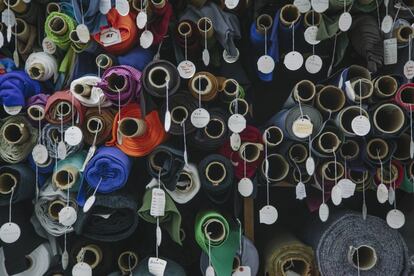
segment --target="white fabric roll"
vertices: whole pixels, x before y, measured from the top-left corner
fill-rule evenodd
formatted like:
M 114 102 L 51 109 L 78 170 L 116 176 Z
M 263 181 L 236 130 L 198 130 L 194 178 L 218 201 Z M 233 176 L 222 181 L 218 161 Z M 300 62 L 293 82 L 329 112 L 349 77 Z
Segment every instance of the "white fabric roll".
M 38 64 L 42 66 L 44 70 L 41 77 L 36 80 L 42 81 L 46 81 L 52 78 L 53 76 L 53 80 L 56 81 L 58 76 L 58 64 L 54 56 L 44 52 L 36 52 L 31 54 L 30 54 L 26 61 L 25 65 L 25 69 L 26 73 L 30 76 L 29 70 L 35 65 L 33 64 Z
M 94 76 L 85 76 L 72 81 L 70 86 L 70 90 L 73 96 L 80 101 L 82 105 L 89 107 L 98 107 L 99 105 L 102 107 L 106 107 L 111 105 L 111 102 L 107 100 L 101 88 L 95 86 L 101 81 L 101 78 Z M 91 92 L 89 97 L 85 97 L 74 92 L 75 86 L 79 84 L 91 86 Z

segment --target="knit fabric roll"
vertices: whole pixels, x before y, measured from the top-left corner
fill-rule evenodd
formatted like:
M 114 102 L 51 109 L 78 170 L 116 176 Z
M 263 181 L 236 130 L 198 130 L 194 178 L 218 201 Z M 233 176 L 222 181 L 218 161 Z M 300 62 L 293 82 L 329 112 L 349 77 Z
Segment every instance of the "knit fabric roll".
M 63 124 L 68 124 L 73 120 L 74 124 L 82 125 L 85 111 L 85 109 L 77 99 L 73 97 L 70 91 L 57 91 L 52 95 L 48 98 L 47 103 L 45 109 L 45 118 L 49 123 L 58 125 Z M 61 105 L 63 102 L 65 106 Z
M 99 108 L 88 108 L 85 114 L 85 122 L 82 127 L 84 142 L 91 146 L 96 138 L 95 144 L 100 145 L 111 139 L 112 131 L 112 127 L 116 111 L 110 108 L 102 108 L 100 111 Z M 96 128 L 94 129 L 94 125 Z
M 15 106 L 26 106 L 26 99 L 41 92 L 41 87 L 39 82 L 31 79 L 25 72 L 21 71 L 14 71 L 6 74 L 0 75 L 0 104 L 8 107 Z

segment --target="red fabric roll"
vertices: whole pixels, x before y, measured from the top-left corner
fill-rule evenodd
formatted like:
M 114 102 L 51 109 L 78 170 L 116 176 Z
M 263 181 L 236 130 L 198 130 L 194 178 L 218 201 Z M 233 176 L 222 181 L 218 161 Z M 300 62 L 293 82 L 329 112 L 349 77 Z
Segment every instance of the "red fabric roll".
M 410 111 L 414 110 L 414 83 L 407 83 L 409 84 L 402 85 L 398 90 L 395 96 L 395 101 L 396 101 L 398 105 L 407 110 Z
M 85 109 L 83 105 L 74 97 L 72 96 L 71 91 L 67 90 L 65 91 L 57 91 L 47 99 L 45 110 L 45 118 L 49 123 L 54 124 L 60 124 L 61 121 L 65 124 L 72 122 L 72 115 L 76 125 L 82 125 L 84 119 Z M 58 105 L 61 102 L 65 102 L 71 106 L 73 101 L 73 110 L 67 115 L 63 116 L 62 121 L 60 118 L 57 113 L 60 112 Z

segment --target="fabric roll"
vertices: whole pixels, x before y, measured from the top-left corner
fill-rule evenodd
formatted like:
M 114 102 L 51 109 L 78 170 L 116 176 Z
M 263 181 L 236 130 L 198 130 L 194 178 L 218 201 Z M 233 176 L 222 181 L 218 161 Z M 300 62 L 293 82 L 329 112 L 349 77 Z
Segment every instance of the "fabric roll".
M 95 139 L 95 145 L 100 145 L 111 139 L 112 131 L 112 127 L 116 111 L 110 108 L 102 108 L 100 111 L 99 108 L 88 108 L 85 114 L 85 122 L 82 128 L 84 142 L 89 145 L 93 145 Z
M 332 156 L 334 152 L 337 152 L 340 148 L 345 139 L 343 133 L 340 128 L 337 127 L 333 122 L 334 121 L 328 120 L 325 124 L 322 130 L 312 140 L 312 153 L 319 157 L 323 157 L 327 158 Z
M 384 164 L 394 157 L 395 152 L 397 147 L 396 142 L 390 139 L 386 140 L 378 137 L 379 138 L 373 138 L 367 139 L 361 149 L 361 159 L 371 166 Z
M 147 155 L 154 150 L 154 148 L 163 142 L 167 137 L 159 117 L 157 110 L 152 111 L 146 115 L 142 114 L 142 109 L 138 104 L 132 103 L 120 109 L 122 110 L 115 116 L 112 131 L 112 139 L 105 144 L 108 146 L 116 146 L 129 156 L 138 157 Z M 127 127 L 124 132 L 121 128 L 122 119 L 127 119 L 125 118 L 137 120 L 132 122 L 132 128 Z M 135 129 L 135 133 L 130 133 L 130 131 Z
M 95 202 L 89 211 L 86 213 L 79 211 L 77 221 L 74 227 L 77 234 L 95 240 L 113 242 L 122 240 L 133 234 L 138 224 L 138 216 L 135 214 L 138 207 L 136 201 L 128 195 L 125 195 L 121 193 L 113 193 L 110 195 L 103 195 L 97 194 Z
M 181 245 L 182 243 L 180 238 L 181 216 L 180 212 L 179 212 L 170 196 L 167 194 L 165 194 L 165 212 L 163 216 L 158 217 L 159 221 L 160 227 L 166 230 L 169 234 L 172 239 L 177 243 Z M 143 197 L 142 205 L 138 211 L 139 217 L 148 222 L 153 224 L 157 224 L 157 219 L 150 214 L 151 207 L 152 189 L 147 189 Z
M 307 104 L 312 105 L 316 94 L 316 88 L 312 81 L 306 80 L 302 80 L 297 83 L 296 83 L 291 92 L 289 96 L 283 106 L 284 108 L 288 108 L 298 104 L 299 100 L 301 104 Z
M 27 106 L 27 113 L 30 120 L 36 121 L 43 120 L 43 119 L 45 115 L 45 108 L 49 95 L 41 93 L 33 96 L 28 99 Z
M 144 49 L 138 46 L 134 48 L 127 53 L 122 55 L 117 56 L 118 63 L 124 65 L 130 66 L 142 72 L 146 67 L 153 59 L 154 54 L 153 50 L 149 49 Z
M 73 120 L 76 125 L 82 125 L 84 117 L 85 109 L 77 99 L 73 97 L 70 91 L 57 91 L 52 95 L 48 98 L 47 103 L 45 109 L 45 118 L 49 123 L 57 125 L 70 123 Z
M 217 204 L 222 204 L 226 202 L 233 193 L 234 171 L 233 166 L 230 160 L 222 155 L 216 154 L 210 154 L 205 157 L 199 164 L 198 168 L 200 177 L 201 185 L 208 198 L 213 202 Z
M 377 186 L 378 184 L 382 183 L 389 187 L 393 187 L 394 189 L 394 184 L 396 189 L 400 187 L 404 180 L 405 174 L 404 167 L 400 161 L 396 160 L 392 160 L 391 163 L 391 172 L 390 169 L 389 163 L 388 163 L 383 166 L 383 170 L 381 172 L 381 168 L 376 168 L 374 176 L 374 182 Z
M 199 32 L 197 26 L 197 24 L 189 20 L 181 20 L 178 24 L 176 29 L 174 33 L 176 43 L 184 52 L 186 47 L 187 54 L 189 59 L 196 59 L 201 52 L 201 47 L 200 43 L 202 40 Z
M 265 171 L 266 173 L 265 166 L 266 168 L 265 161 L 266 159 L 263 160 L 259 169 L 259 173 L 257 174 L 257 178 L 258 184 L 265 185 L 268 180 L 270 185 L 276 185 L 280 183 L 285 180 L 289 173 L 290 169 L 289 163 L 285 157 L 280 154 L 277 153 L 273 154 L 269 154 L 267 158 L 269 166 L 267 177 Z
M 414 84 L 410 83 L 400 86 L 395 96 L 395 100 L 397 104 L 403 108 L 408 111 L 413 111 L 414 109 Z
M 76 23 L 74 19 L 68 15 L 58 12 L 53 12 L 48 15 L 44 26 L 46 35 L 52 42 L 56 44 L 57 47 L 63 50 L 67 50 L 70 46 L 71 42 L 70 37 L 70 33 L 75 29 Z
M 139 96 L 141 92 L 141 72 L 134 68 L 129 66 L 122 65 L 116 66 L 107 69 L 104 73 L 102 77 L 102 81 L 96 85 L 103 90 L 104 94 L 109 101 L 114 105 L 118 106 L 122 106 L 126 105 L 131 102 L 135 102 L 139 101 Z
M 91 76 L 86 76 L 72 81 L 70 85 L 70 91 L 75 98 L 84 106 L 89 107 L 106 107 L 111 105 L 111 102 L 108 101 L 101 88 L 96 86 L 102 81 L 99 77 Z
M 372 122 L 372 133 L 383 137 L 390 137 L 398 135 L 404 128 L 406 121 L 406 117 L 403 109 L 399 106 L 391 102 L 383 101 L 385 102 L 379 102 L 372 106 L 369 111 L 369 114 L 371 114 Z
M 81 170 L 87 154 L 84 150 L 79 152 L 75 153 L 62 160 L 59 160 L 56 165 L 52 177 L 52 183 L 58 188 L 62 190 L 71 189 L 69 190 L 73 192 L 78 190 L 82 179 Z
M 58 65 L 55 57 L 47 53 L 42 52 L 31 53 L 28 57 L 25 64 L 25 71 L 32 79 L 40 81 L 46 81 L 50 79 L 56 82 L 58 75 Z
M 366 168 L 362 166 L 359 166 L 355 167 L 351 167 L 351 168 L 347 170 L 346 174 L 347 178 L 351 180 L 356 185 L 355 190 L 355 191 L 359 192 L 363 192 L 364 189 L 367 190 L 369 189 L 373 182 L 373 177 L 370 171 Z
M 35 190 L 35 175 L 28 165 L 24 164 L 16 164 L 12 165 L 4 165 L 0 167 L 0 206 L 8 206 L 10 202 L 10 197 L 13 189 L 14 189 L 12 203 L 13 204 L 20 202 L 24 200 L 33 198 Z
M 183 169 L 185 164 L 184 159 L 183 152 L 175 148 L 168 144 L 162 144 L 154 149 L 147 158 L 147 165 L 149 174 L 156 179 L 160 179 L 165 186 L 168 190 L 172 191 L 176 189 L 176 185 L 179 179 L 180 173 Z
M 92 159 L 88 163 L 84 171 L 85 178 L 89 186 L 94 190 L 98 187 L 97 191 L 101 193 L 110 193 L 123 187 L 126 183 L 128 179 L 132 165 L 130 158 L 124 153 L 116 147 L 106 147 L 104 146 L 99 148 Z
M 88 28 L 92 35 L 99 32 L 101 27 L 105 27 L 108 23 L 105 15 L 102 14 L 99 10 L 99 5 L 100 5 L 99 1 L 88 1 L 84 3 L 82 0 L 71 1 L 74 13 L 74 18 L 78 24 L 85 24 Z
M 154 37 L 152 45 L 159 45 L 164 39 L 168 31 L 169 24 L 171 19 L 173 15 L 173 9 L 171 4 L 167 1 L 162 1 L 159 5 L 155 5 L 153 1 L 151 7 L 152 16 L 153 20 L 148 24 L 148 28 L 152 33 Z
M 365 109 L 361 109 L 358 105 L 350 105 L 343 108 L 343 109 L 338 112 L 335 118 L 335 123 L 340 129 L 343 133 L 344 136 L 349 137 L 355 137 L 356 135 L 353 130 L 352 127 L 352 120 L 357 116 L 361 114 L 362 114 L 368 118 L 370 117 L 368 113 Z
M 222 85 L 220 84 L 218 79 L 212 74 L 208 72 L 202 71 L 196 73 L 190 80 L 188 83 L 188 89 L 194 97 L 198 100 L 199 96 L 201 97 L 201 101 L 206 101 L 208 102 L 214 100 L 217 96 L 219 91 L 223 89 Z
M 26 99 L 37 94 L 41 93 L 41 87 L 39 82 L 31 79 L 25 72 L 21 71 L 14 71 L 6 74 L 0 75 L 0 104 L 1 104 L 7 107 L 18 106 L 26 106 Z
M 169 99 L 169 110 L 171 114 L 171 124 L 170 128 L 168 132 L 173 135 L 183 135 L 184 131 L 183 127 L 185 127 L 185 131 L 186 135 L 193 133 L 197 129 L 191 122 L 191 115 L 194 110 L 198 108 L 197 100 L 190 96 L 188 92 L 183 91 L 173 95 Z M 161 109 L 161 114 L 165 114 L 166 110 L 166 104 Z M 163 123 L 165 119 L 165 116 L 162 116 Z
M 380 99 L 393 97 L 399 88 L 400 84 L 399 78 L 397 76 L 389 75 L 384 75 L 378 77 L 373 80 L 374 86 L 374 95 Z
M 17 116 L 11 116 L 6 118 L 3 122 L 3 124 L 0 128 L 0 159 L 7 163 L 14 164 L 19 163 L 25 160 L 31 152 L 36 143 L 38 136 L 38 132 L 32 127 L 30 123 L 25 117 L 19 115 Z
M 168 84 L 168 95 L 170 96 L 176 93 L 180 85 L 181 79 L 178 72 L 177 68 L 173 64 L 168 61 L 164 60 L 157 60 L 149 63 L 145 68 L 143 72 L 142 82 L 144 89 L 144 91 L 155 97 L 164 98 L 166 97 L 166 79 L 169 79 Z
M 164 275 L 179 276 L 185 276 L 187 275 L 185 271 L 181 266 L 180 264 L 170 259 L 169 259 L 164 258 L 160 257 L 167 262 L 164 272 Z M 148 266 L 149 256 L 141 261 L 140 262 L 137 268 L 133 271 L 132 275 L 137 276 L 149 276 L 153 275 L 153 274 L 149 272 Z
M 346 91 L 346 82 L 349 81 L 354 82 L 362 78 L 364 79 L 371 80 L 371 75 L 369 71 L 364 67 L 357 65 L 352 65 L 345 68 L 343 68 L 339 70 L 328 79 L 325 83 L 334 85 L 338 87 L 344 91 Z
M 233 262 L 239 246 L 239 236 L 237 231 L 233 225 L 222 215 L 215 211 L 206 211 L 198 213 L 196 219 L 194 229 L 195 233 L 195 237 L 198 244 L 205 253 L 210 252 L 211 263 L 217 276 L 231 275 Z M 209 248 L 209 243 L 210 245 L 210 251 Z
M 263 155 L 262 133 L 256 128 L 252 126 L 248 125 L 240 134 L 241 146 L 238 152 L 233 151 L 229 140 L 220 148 L 219 153 L 224 156 L 230 159 L 234 167 L 234 171 L 236 179 L 240 179 L 244 177 L 250 178 L 255 175 L 257 169 L 260 165 L 262 161 Z M 246 168 L 246 171 L 243 169 Z
M 26 21 L 20 18 L 16 18 L 16 23 L 13 29 L 12 30 L 13 35 L 17 36 L 18 43 L 17 44 L 17 50 L 18 52 L 21 56 L 23 60 L 26 60 L 33 50 L 36 45 L 36 40 L 38 33 L 36 27 L 27 23 Z
M 388 227 L 385 221 L 377 217 L 368 215 L 365 221 L 360 213 L 348 212 L 341 211 L 330 215 L 327 222 L 322 223 L 316 218 L 308 223 L 302 230 L 303 240 L 314 248 L 319 270 L 322 275 L 330 275 L 345 274 L 352 275 L 358 272 L 357 266 L 358 261 L 356 256 L 358 252 L 361 274 L 368 275 L 405 275 L 407 267 L 407 247 L 399 232 Z M 382 231 L 377 231 L 377 229 L 382 229 Z M 357 233 L 365 233 L 362 235 Z

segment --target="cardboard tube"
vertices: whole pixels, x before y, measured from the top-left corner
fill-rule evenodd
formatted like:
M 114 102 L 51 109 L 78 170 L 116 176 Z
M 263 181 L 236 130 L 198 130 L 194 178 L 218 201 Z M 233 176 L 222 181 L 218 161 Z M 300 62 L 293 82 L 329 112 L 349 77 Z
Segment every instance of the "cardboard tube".
M 178 180 L 176 186 L 176 191 L 178 191 L 184 193 L 188 192 L 193 186 L 193 180 L 192 175 L 185 171 L 181 171 L 179 175 Z
M 203 38 L 208 37 L 206 38 L 211 38 L 214 34 L 214 28 L 213 28 L 211 19 L 207 17 L 201 17 L 197 22 L 197 27 L 199 31 Z
M 263 136 L 263 142 L 267 144 L 268 147 L 274 147 L 278 145 L 283 141 L 284 137 L 283 132 L 279 127 L 275 126 L 270 126 L 264 131 Z
M 379 131 L 387 134 L 391 134 L 396 133 L 403 127 L 405 120 L 404 112 L 400 107 L 394 104 L 390 103 L 385 103 L 375 109 L 373 116 L 373 121 L 374 125 Z
M 352 65 L 348 67 L 348 79 L 350 80 L 362 78 L 366 79 L 371 80 L 371 75 L 369 71 L 364 67 L 357 65 Z
M 225 179 L 227 172 L 225 167 L 222 163 L 215 161 L 213 161 L 207 165 L 205 172 L 205 174 L 207 178 L 214 186 L 218 185 Z
M 376 265 L 377 261 L 377 257 L 376 250 L 372 247 L 368 245 L 362 245 L 357 247 L 353 247 L 351 246 L 348 252 L 348 260 L 352 266 L 363 271 L 367 271 L 371 269 Z
M 310 81 L 308 80 L 303 80 L 298 82 L 295 86 L 293 90 L 293 96 L 296 102 L 300 101 L 302 103 L 311 103 L 315 97 L 316 91 L 315 85 Z
M 189 115 L 187 109 L 183 106 L 175 106 L 171 111 L 171 118 L 172 122 L 177 123 L 175 124 L 180 124 L 185 121 L 186 121 Z
M 240 146 L 239 153 L 239 155 L 241 159 L 246 161 L 247 162 L 253 162 L 259 159 L 261 151 L 263 150 L 263 145 L 259 143 L 255 143 L 245 142 Z
M 341 142 L 336 133 L 330 131 L 326 131 L 326 132 L 320 134 L 317 139 L 317 145 L 320 150 L 325 153 L 331 153 L 336 151 L 341 144 Z
M 59 189 L 64 190 L 71 188 L 77 181 L 79 177 L 79 172 L 77 168 L 70 166 L 66 166 L 61 168 L 60 169 L 60 170 L 54 172 L 52 176 L 52 177 L 53 182 Z
M 273 23 L 273 19 L 270 15 L 266 14 L 262 14 L 258 16 L 256 20 L 256 29 L 258 33 L 264 34 L 266 29 L 266 32 L 270 30 L 272 27 Z
M 20 41 L 27 42 L 30 36 L 30 29 L 27 23 L 27 22 L 20 18 L 16 18 L 16 23 L 12 28 L 13 32 L 11 32 L 15 35 L 17 35 L 17 37 Z
M 396 164 L 391 164 L 391 172 L 390 174 L 389 165 L 385 166 L 383 170 L 379 167 L 376 169 L 376 173 L 377 179 L 381 179 L 384 184 L 389 185 L 393 183 L 398 179 L 399 173 L 398 168 L 394 165 Z
M 127 81 L 125 77 L 120 75 L 115 74 L 117 73 L 113 73 L 107 78 L 108 82 L 108 88 L 113 92 L 119 92 L 125 89 L 127 85 Z
M 135 269 L 138 264 L 138 260 L 139 260 L 138 256 L 135 252 L 131 251 L 123 251 L 119 256 L 117 261 L 119 269 L 124 273 L 127 274 L 131 272 Z
M 10 8 L 15 12 L 21 14 L 25 13 L 27 10 L 27 4 L 22 0 L 3 0 L 4 4 L 7 6 L 11 5 L 10 6 Z
M 29 131 L 27 127 L 22 123 L 8 123 L 8 124 L 4 126 L 2 135 L 3 135 L 5 139 L 9 144 L 16 145 L 22 144 L 28 140 L 29 136 Z
M 74 43 L 81 43 L 76 30 L 72 30 L 70 34 L 69 35 L 69 39 Z
M 86 84 L 83 84 L 79 83 L 74 86 L 74 91 L 75 93 L 84 97 L 90 97 L 91 93 L 92 87 Z
M 52 2 L 47 4 L 46 9 L 47 15 L 48 15 L 53 12 L 60 12 L 61 10 L 61 9 L 58 3 L 54 2 Z
M 405 87 L 405 88 L 401 90 L 400 94 L 401 100 L 402 103 L 407 104 L 414 104 L 414 87 Z
M 371 97 L 373 93 L 373 84 L 369 79 L 361 78 L 356 81 L 352 82 L 351 85 L 355 92 L 355 102 L 359 102 L 361 99 L 364 100 L 371 98 Z
M 68 29 L 67 23 L 59 16 L 54 16 L 49 22 L 49 27 L 52 32 L 56 35 L 60 36 L 66 33 Z
M 364 116 L 368 117 L 368 115 L 367 111 L 363 109 L 362 111 L 359 107 L 360 106 L 347 106 L 338 113 L 337 118 L 337 124 L 344 133 L 345 135 L 350 136 L 355 136 L 355 134 L 353 130 L 352 129 L 352 120 L 356 117 L 361 114 L 361 110 Z
M 400 43 L 408 43 L 410 36 L 412 36 L 414 33 L 413 28 L 409 25 L 405 25 L 399 27 L 394 30 L 394 35 L 397 39 L 397 42 Z
M 132 0 L 131 3 L 131 8 L 137 12 L 138 12 L 142 11 L 146 9 L 147 14 L 149 15 L 150 10 L 150 6 L 148 5 L 148 1 L 146 0 Z
M 237 108 L 238 113 L 244 116 L 248 114 L 249 110 L 249 106 L 246 100 L 245 100 L 241 98 L 235 98 L 229 105 L 229 110 L 231 114 L 235 114 L 236 112 L 236 100 L 238 104 L 238 110 Z
M 165 6 L 166 2 L 166 0 L 151 0 L 152 5 L 157 9 L 161 9 Z
M 0 194 L 7 194 L 11 193 L 12 189 L 15 188 L 16 188 L 18 181 L 15 175 L 11 173 L 6 173 L 6 172 L 0 174 Z
M 101 54 L 96 57 L 96 63 L 98 67 L 102 69 L 106 69 L 110 67 L 112 67 L 113 62 L 111 58 L 111 57 L 105 54 Z
M 223 242 L 227 235 L 224 224 L 220 221 L 220 220 L 212 218 L 212 219 L 207 220 L 203 226 L 204 235 L 214 243 L 217 244 Z
M 313 25 L 315 26 L 319 26 L 320 24 L 321 18 L 321 14 L 316 12 L 312 10 L 306 12 L 304 16 L 304 25 L 307 27 L 309 27 Z
M 268 155 L 269 168 L 269 172 L 268 176 L 269 180 L 274 182 L 281 181 L 286 178 L 289 172 L 289 165 L 285 158 L 282 155 L 278 154 L 272 154 Z M 262 167 L 261 169 L 264 176 L 265 176 L 265 162 L 262 162 Z
M 207 125 L 204 129 L 205 134 L 210 138 L 214 138 L 213 139 L 221 137 L 224 134 L 225 128 L 224 122 L 220 120 L 214 118 L 210 120 Z
M 311 275 L 310 273 L 312 272 L 308 271 L 309 264 L 306 263 L 304 259 L 302 259 L 302 256 L 292 252 L 293 258 L 287 258 L 287 257 L 283 259 L 283 263 L 280 265 L 284 268 L 290 267 L 290 269 L 289 269 L 292 273 L 292 275 L 296 275 L 300 276 Z M 291 274 L 283 273 L 282 276 L 288 276 Z
M 320 175 L 323 175 L 325 180 L 332 181 L 338 180 L 342 178 L 344 175 L 344 168 L 342 164 L 338 162 L 334 163 L 336 162 L 332 160 L 326 162 L 321 166 L 320 167 Z M 335 165 L 336 167 L 336 173 L 337 173 L 335 178 Z
M 71 103 L 69 103 L 65 101 L 60 101 L 62 102 L 57 103 L 56 108 L 57 117 L 58 116 L 60 115 L 64 117 L 68 116 L 72 112 L 72 108 L 70 104 Z
M 239 90 L 239 84 L 236 80 L 232 79 L 226 79 L 223 83 L 223 91 L 229 99 L 230 98 L 235 98 L 238 96 Z
M 344 159 L 353 159 L 357 157 L 358 157 L 360 150 L 359 144 L 355 141 L 353 140 L 346 140 L 342 145 L 339 152 L 340 152 L 340 156 Z
M 345 104 L 345 96 L 343 92 L 340 88 L 337 87 L 332 85 L 328 85 L 321 89 L 316 95 L 316 107 L 320 110 L 324 112 L 337 112 L 341 110 L 344 106 Z
M 86 123 L 87 128 L 90 133 L 94 133 L 99 132 L 101 131 L 103 127 L 103 123 L 101 119 L 102 118 L 96 117 L 89 117 Z
M 411 161 L 408 165 L 408 171 L 409 177 L 410 179 L 414 179 L 414 161 Z
M 31 64 L 27 71 L 30 77 L 31 78 L 35 80 L 39 80 L 43 78 L 45 73 L 45 68 L 43 64 L 41 63 L 35 63 Z
M 386 98 L 394 96 L 398 89 L 398 85 L 397 81 L 394 77 L 385 75 L 387 76 L 381 76 L 374 80 L 374 95 L 380 98 Z
M 366 187 L 369 183 L 368 184 L 369 175 L 368 171 L 362 171 L 350 170 L 348 174 L 349 179 L 353 182 L 358 185 L 362 185 L 364 182 Z M 361 188 L 363 188 L 362 186 Z
M 403 133 L 397 137 L 396 140 L 396 150 L 393 155 L 394 158 L 398 160 L 406 160 L 410 159 L 410 144 L 411 138 L 409 134 L 407 133 Z
M 59 219 L 59 213 L 63 207 L 64 208 L 66 205 L 66 203 L 60 200 L 53 200 L 55 201 L 50 202 L 48 208 L 48 213 L 49 217 L 53 219 L 54 220 L 58 221 Z
M 294 168 L 293 170 L 292 177 L 295 183 L 299 183 L 301 181 L 305 184 L 309 182 L 312 178 L 312 176 L 311 176 L 306 173 L 300 173 L 297 168 Z
M 289 4 L 282 7 L 280 13 L 280 21 L 283 25 L 291 27 L 290 26 L 298 21 L 300 17 L 300 13 L 298 9 L 295 5 Z
M 144 120 L 143 119 L 129 118 L 122 118 L 119 124 L 119 131 L 122 135 L 122 136 L 131 138 L 134 137 L 138 137 L 144 135 L 146 131 L 146 124 Z
M 92 269 L 96 268 L 102 260 L 103 256 L 102 252 L 99 246 L 94 244 L 89 244 L 83 247 L 84 254 L 83 255 L 83 261 L 90 265 Z M 76 257 L 78 262 L 82 261 L 82 257 L 81 250 Z
M 155 171 L 159 171 L 166 162 L 169 162 L 166 160 L 170 160 L 171 161 L 172 159 L 171 155 L 164 151 L 159 151 L 155 153 L 157 154 L 151 154 L 149 158 L 150 158 L 150 162 L 151 166 Z
M 369 140 L 367 144 L 367 153 L 370 159 L 376 160 L 383 159 L 387 156 L 389 152 L 389 148 L 387 143 L 384 139 L 380 138 L 374 138 L 370 140 Z
M 45 111 L 44 106 L 38 105 L 32 105 L 27 108 L 28 117 L 34 121 L 38 121 L 43 119 L 45 115 Z
M 308 156 L 308 150 L 306 146 L 302 144 L 298 143 L 296 144 L 294 144 L 289 148 L 288 153 L 289 159 L 296 163 L 300 163 L 298 164 L 305 162 Z
M 156 88 L 164 88 L 166 85 L 166 81 L 167 75 L 171 80 L 171 77 L 169 73 L 164 67 L 158 66 L 153 66 L 155 67 L 151 68 L 148 74 L 149 77 L 148 78 L 151 85 L 152 86 Z
M 207 75 L 199 74 L 198 74 L 192 79 L 191 84 L 191 88 L 197 95 L 199 94 L 203 95 L 207 94 L 212 91 L 214 85 L 211 78 L 207 77 Z
M 414 7 L 414 1 L 412 0 L 402 0 L 402 4 L 403 3 L 408 7 Z
M 236 255 L 233 260 L 233 266 L 232 264 L 233 269 L 233 273 L 234 272 L 239 268 L 241 264 L 241 260 L 240 260 L 239 256 Z
M 183 37 L 190 37 L 192 33 L 192 27 L 189 23 L 184 21 L 185 22 L 180 22 L 177 28 L 178 30 L 179 35 Z

